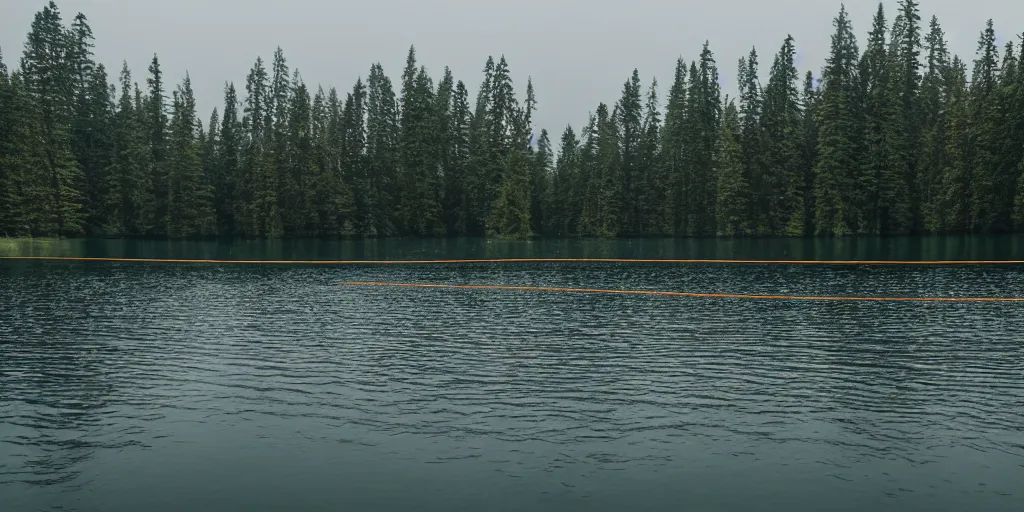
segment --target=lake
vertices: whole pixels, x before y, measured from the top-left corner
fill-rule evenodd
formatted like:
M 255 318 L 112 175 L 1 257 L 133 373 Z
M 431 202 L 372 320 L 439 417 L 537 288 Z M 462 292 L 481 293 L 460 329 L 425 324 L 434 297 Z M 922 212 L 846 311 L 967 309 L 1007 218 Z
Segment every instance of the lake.
M 0 260 L 0 509 L 5 511 L 354 510 L 480 511 L 531 510 L 1007 511 L 1024 509 L 1024 303 L 916 303 L 717 299 L 524 291 L 334 286 L 339 281 L 564 287 L 754 294 L 868 296 L 1024 296 L 1024 266 L 911 266 L 617 263 L 497 263 L 317 266 L 80 262 Z M 94 240 L 0 241 L 0 255 L 235 259 L 399 259 L 553 257 L 957 260 L 962 259 L 1024 259 L 1024 236 L 823 240 L 675 240 L 492 242 L 469 240 L 178 242 Z

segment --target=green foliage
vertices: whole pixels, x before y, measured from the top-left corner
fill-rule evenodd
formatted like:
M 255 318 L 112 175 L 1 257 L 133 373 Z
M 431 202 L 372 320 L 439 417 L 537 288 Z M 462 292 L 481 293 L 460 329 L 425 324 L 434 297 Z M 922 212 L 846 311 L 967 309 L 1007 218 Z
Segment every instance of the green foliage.
M 803 235 L 806 228 L 804 150 L 803 116 L 798 88 L 799 75 L 794 65 L 795 49 L 793 37 L 787 36 L 772 65 L 768 84 L 764 91 L 763 110 L 761 118 L 765 153 L 765 175 L 769 177 L 763 192 L 768 196 L 762 198 L 759 203 L 764 209 L 769 233 L 794 236 Z
M 152 166 L 152 156 L 146 129 L 146 119 L 141 92 L 135 85 L 134 92 L 130 71 L 125 62 L 120 75 L 121 92 L 114 119 L 112 162 L 106 173 L 105 223 L 102 228 L 105 232 L 140 236 L 148 231 L 148 207 L 153 201 L 149 195 Z
M 184 81 L 172 94 L 172 114 L 168 144 L 167 177 L 167 216 L 163 221 L 166 227 L 165 231 L 168 237 L 188 237 L 214 234 L 215 218 L 211 202 L 212 191 L 204 176 L 200 144 L 201 139 L 197 138 L 197 125 L 195 102 L 190 79 L 187 74 Z
M 858 187 L 852 173 L 859 168 L 859 148 L 861 124 L 858 119 L 861 109 L 858 85 L 859 76 L 857 71 L 858 49 L 852 26 L 844 6 L 833 23 L 837 30 L 831 40 L 831 47 L 822 76 L 823 88 L 818 109 L 818 160 L 814 169 L 815 217 L 815 227 L 817 234 L 839 236 L 854 234 L 860 217 L 851 199 Z
M 717 235 L 730 236 L 744 234 L 750 231 L 747 198 L 749 187 L 745 177 L 744 155 L 741 134 L 743 129 L 735 103 L 727 98 L 722 122 L 721 135 L 719 139 L 719 150 L 716 156 L 715 169 L 717 176 L 716 217 Z
M 177 87 L 167 85 L 156 54 L 141 89 L 125 64 L 114 87 L 93 55 L 95 40 L 86 15 L 77 14 L 66 27 L 52 1 L 33 18 L 18 70 L 9 70 L 0 57 L 0 236 L 76 236 L 85 235 L 191 237 L 226 235 L 260 238 L 276 237 L 491 236 L 520 239 L 536 236 L 777 236 L 992 232 L 1024 231 L 1024 48 L 1009 40 L 1001 56 L 991 20 L 982 31 L 970 78 L 964 61 L 950 53 L 937 18 L 923 31 L 917 0 L 901 0 L 890 24 L 880 5 L 862 54 L 845 8 L 837 15 L 829 55 L 818 81 L 813 73 L 797 74 L 795 41 L 788 35 L 775 55 L 762 87 L 756 49 L 739 61 L 736 99 L 722 98 L 716 61 L 707 42 L 694 62 L 677 59 L 672 83 L 662 99 L 655 80 L 644 90 L 640 70 L 633 69 L 614 104 L 601 103 L 579 132 L 566 125 L 556 151 L 547 131 L 532 122 L 539 103 L 531 78 L 518 90 L 505 57 L 487 59 L 476 96 L 446 68 L 435 84 L 411 46 L 397 86 L 377 63 L 342 96 L 333 88 L 309 88 L 277 47 L 268 63 L 257 57 L 242 91 L 225 82 L 223 107 L 215 108 L 205 129 L 198 120 L 189 76 Z
M 764 235 L 772 232 L 771 217 L 775 195 L 776 182 L 781 182 L 781 176 L 776 176 L 770 168 L 766 152 L 770 149 L 766 127 L 776 121 L 772 118 L 762 119 L 762 111 L 765 104 L 758 78 L 758 57 L 755 49 L 751 49 L 749 55 L 739 60 L 737 72 L 740 92 L 738 114 L 739 130 L 729 130 L 728 135 L 737 137 L 741 153 L 738 160 L 742 168 L 742 189 L 731 183 L 718 183 L 719 203 L 724 190 L 728 195 L 728 215 L 722 216 L 720 211 L 719 218 L 728 220 L 731 225 L 720 227 L 719 231 L 730 235 L 743 234 L 755 234 Z M 735 180 L 736 176 L 726 171 L 725 179 Z M 727 150 L 725 145 L 719 151 Z M 719 173 L 719 180 L 724 177 Z

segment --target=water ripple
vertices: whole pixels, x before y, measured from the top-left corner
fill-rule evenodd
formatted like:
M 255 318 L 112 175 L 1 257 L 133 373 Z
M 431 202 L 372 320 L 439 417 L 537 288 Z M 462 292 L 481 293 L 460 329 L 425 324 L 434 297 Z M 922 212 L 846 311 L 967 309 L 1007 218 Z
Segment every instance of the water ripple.
M 1024 473 L 1024 308 L 1017 304 L 798 303 L 472 290 L 330 287 L 337 280 L 618 288 L 768 294 L 930 296 L 1019 295 L 1024 288 L 1024 271 L 1013 268 L 961 268 L 594 265 L 477 265 L 446 267 L 254 268 L 162 265 L 5 263 L 0 266 L 0 496 L 29 509 L 52 506 L 86 510 L 182 509 L 190 504 L 160 490 L 160 483 L 202 494 L 216 477 L 228 491 L 244 487 L 255 496 L 247 509 L 276 508 L 275 482 L 320 492 L 321 502 L 302 502 L 305 509 L 333 508 L 327 489 L 336 484 L 368 501 L 370 494 L 473 483 L 465 496 L 505 493 L 509 502 L 496 508 L 622 509 L 614 493 L 635 497 L 657 492 L 667 501 L 717 492 L 706 508 L 731 508 L 732 498 L 778 495 L 772 503 L 788 510 L 815 510 L 812 498 L 786 498 L 786 490 L 834 499 L 840 509 L 858 510 L 897 501 L 902 509 L 1007 510 L 1024 503 L 1019 489 Z M 111 501 L 96 501 L 80 493 L 86 487 Z M 42 490 L 65 490 L 64 500 Z

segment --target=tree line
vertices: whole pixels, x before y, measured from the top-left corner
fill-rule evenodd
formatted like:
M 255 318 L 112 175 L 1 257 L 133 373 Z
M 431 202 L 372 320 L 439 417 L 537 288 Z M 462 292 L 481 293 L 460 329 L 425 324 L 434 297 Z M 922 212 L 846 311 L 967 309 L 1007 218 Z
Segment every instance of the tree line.
M 950 53 L 936 17 L 924 28 L 916 0 L 902 0 L 891 24 L 880 4 L 862 51 L 844 6 L 835 19 L 830 52 L 819 78 L 794 68 L 795 39 L 786 36 L 772 60 L 766 83 L 761 84 L 757 49 L 738 61 L 738 95 L 722 95 L 715 58 L 707 42 L 694 62 L 677 61 L 673 80 L 664 98 L 655 79 L 645 88 L 636 69 L 624 83 L 619 101 L 599 104 L 579 131 L 567 125 L 555 147 L 546 129 L 534 134 L 531 117 L 539 105 L 529 79 L 519 102 L 505 57 L 487 59 L 475 99 L 447 67 L 436 83 L 411 50 L 397 86 L 377 63 L 345 93 L 308 86 L 278 48 L 269 63 L 258 57 L 240 90 L 228 81 L 222 106 L 201 122 L 188 75 L 170 90 L 155 55 L 140 86 L 125 63 L 114 86 L 104 66 L 93 61 L 93 33 L 83 13 L 66 27 L 53 1 L 34 16 L 18 68 L 7 68 L 0 53 L 0 236 L 123 236 L 186 237 L 221 235 L 245 237 L 320 236 L 768 236 L 1010 232 L 1024 229 L 1024 44 L 998 47 L 991 19 L 981 33 L 969 76 L 966 61 Z

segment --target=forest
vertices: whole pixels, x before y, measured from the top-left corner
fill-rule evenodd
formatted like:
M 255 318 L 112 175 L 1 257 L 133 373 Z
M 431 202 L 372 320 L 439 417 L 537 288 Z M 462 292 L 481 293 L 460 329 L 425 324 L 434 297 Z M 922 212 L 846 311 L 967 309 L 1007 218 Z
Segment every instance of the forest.
M 902 0 L 891 20 L 880 4 L 862 47 L 844 6 L 834 20 L 829 55 L 819 74 L 795 69 L 796 40 L 786 36 L 772 58 L 766 83 L 761 84 L 757 49 L 738 61 L 738 93 L 723 94 L 711 45 L 706 42 L 695 61 L 676 61 L 674 78 L 664 95 L 655 80 L 643 83 L 637 70 L 627 77 L 617 101 L 597 105 L 584 126 L 566 126 L 554 142 L 546 130 L 534 131 L 531 117 L 539 104 L 529 79 L 518 96 L 505 57 L 487 58 L 475 96 L 446 68 L 437 81 L 417 61 L 414 47 L 396 84 L 377 63 L 347 91 L 308 86 L 278 48 L 270 60 L 256 59 L 241 88 L 227 81 L 222 105 L 202 123 L 188 75 L 170 86 L 155 54 L 142 82 L 124 64 L 114 84 L 108 70 L 93 60 L 94 35 L 83 13 L 66 24 L 54 1 L 35 14 L 18 65 L 0 60 L 0 237 L 386 237 L 390 236 L 591 237 L 684 236 L 825 236 L 1024 232 L 1024 44 L 998 45 L 991 19 L 983 29 L 971 62 L 950 54 L 940 22 L 933 16 L 925 26 L 916 0 Z

